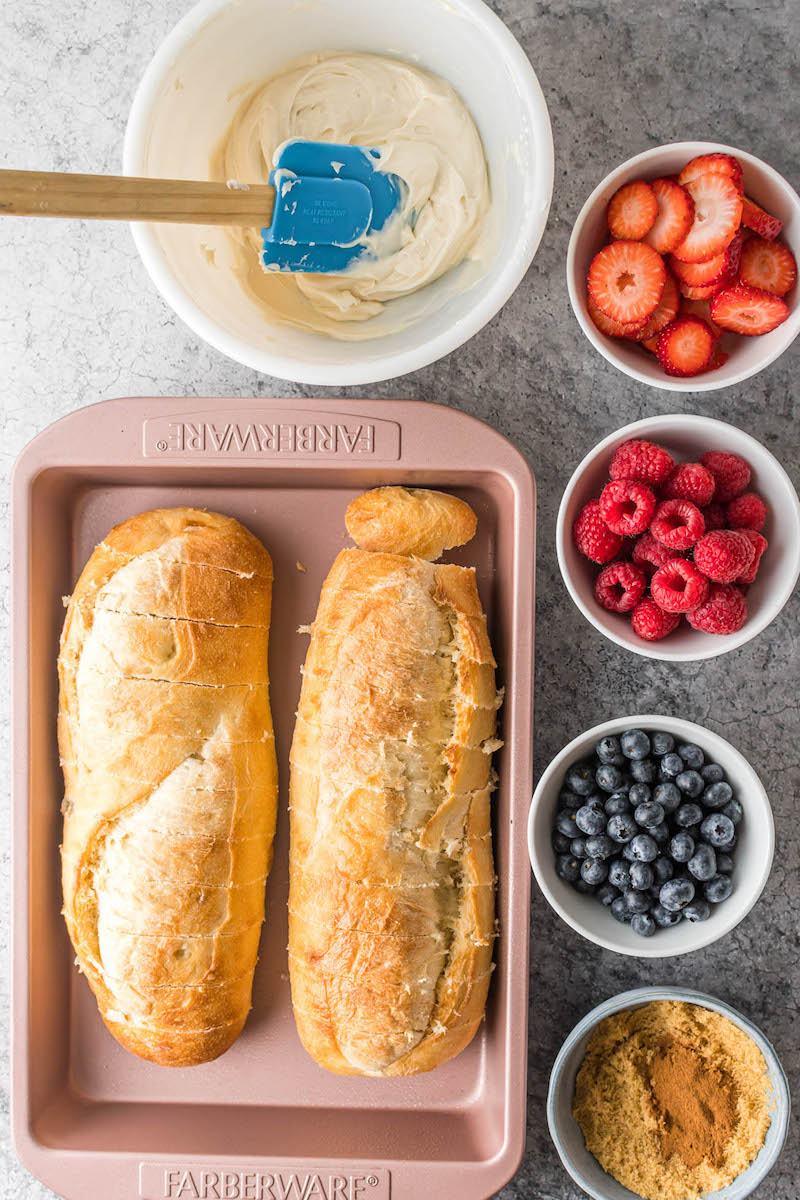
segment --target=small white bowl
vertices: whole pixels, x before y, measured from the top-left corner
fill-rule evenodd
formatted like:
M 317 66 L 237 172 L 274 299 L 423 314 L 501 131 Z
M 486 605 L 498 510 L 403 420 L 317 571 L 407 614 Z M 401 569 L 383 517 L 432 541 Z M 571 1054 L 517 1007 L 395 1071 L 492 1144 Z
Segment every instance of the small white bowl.
M 617 995 L 598 1006 L 579 1022 L 566 1039 L 556 1059 L 551 1073 L 547 1103 L 547 1116 L 550 1133 L 564 1167 L 579 1187 L 596 1200 L 642 1200 L 639 1196 L 620 1184 L 604 1170 L 586 1147 L 582 1131 L 572 1114 L 576 1077 L 584 1059 L 589 1038 L 600 1021 L 616 1013 L 661 1000 L 691 1003 L 717 1011 L 741 1028 L 759 1047 L 766 1062 L 771 1088 L 771 1122 L 763 1146 L 749 1167 L 727 1187 L 707 1195 L 703 1200 L 742 1200 L 753 1193 L 778 1160 L 787 1136 L 791 1107 L 790 1093 L 786 1075 L 775 1050 L 761 1031 L 736 1009 L 708 995 L 681 988 L 645 987 Z
M 660 146 L 636 155 L 607 175 L 586 201 L 574 225 L 567 252 L 567 284 L 573 310 L 586 337 L 605 358 L 628 376 L 661 389 L 682 392 L 712 391 L 740 382 L 756 374 L 780 356 L 800 332 L 800 297 L 796 286 L 786 299 L 792 311 L 788 319 L 771 333 L 760 336 L 731 338 L 730 358 L 722 367 L 706 375 L 681 379 L 667 376 L 655 357 L 636 344 L 608 337 L 599 332 L 588 314 L 586 280 L 591 261 L 607 237 L 606 210 L 609 200 L 624 183 L 637 178 L 651 179 L 677 174 L 686 163 L 698 155 L 715 152 L 734 155 L 742 164 L 745 193 L 783 222 L 782 237 L 800 258 L 800 196 L 777 171 L 749 153 L 718 143 L 686 141 Z
M 800 505 L 794 486 L 782 466 L 763 444 L 736 427 L 704 416 L 676 414 L 644 419 L 628 425 L 605 438 L 578 465 L 564 491 L 557 519 L 556 540 L 558 561 L 564 582 L 575 604 L 594 627 L 618 645 L 649 658 L 676 661 L 699 661 L 736 649 L 755 637 L 777 616 L 793 592 L 800 573 Z M 711 635 L 694 630 L 686 622 L 662 641 L 648 642 L 634 634 L 629 615 L 609 612 L 594 599 L 593 588 L 598 568 L 578 552 L 571 533 L 574 521 L 585 504 L 599 495 L 608 480 L 608 470 L 614 451 L 624 442 L 637 437 L 662 444 L 679 461 L 695 461 L 708 449 L 726 450 L 741 456 L 752 466 L 752 481 L 748 488 L 761 494 L 770 509 L 764 533 L 770 545 L 760 562 L 758 576 L 747 592 L 748 618 L 741 630 L 731 635 Z
M 596 944 L 614 952 L 641 958 L 664 958 L 687 954 L 709 945 L 730 932 L 752 909 L 766 885 L 773 859 L 775 841 L 774 822 L 769 799 L 754 769 L 738 750 L 720 736 L 696 724 L 677 718 L 653 714 L 622 717 L 598 725 L 571 741 L 550 763 L 536 787 L 529 811 L 528 830 L 529 855 L 538 885 L 553 908 L 575 931 Z M 551 836 L 565 773 L 573 764 L 589 756 L 599 738 L 632 728 L 669 731 L 678 741 L 694 743 L 721 766 L 744 810 L 735 851 L 734 888 L 728 899 L 713 908 L 708 920 L 692 924 L 686 921 L 667 929 L 658 929 L 651 938 L 641 938 L 627 925 L 620 924 L 594 896 L 581 894 L 557 875 Z
M 164 40 L 147 69 L 134 98 L 125 136 L 124 171 L 131 175 L 207 179 L 210 157 L 246 92 L 304 54 L 316 51 L 361 51 L 394 56 L 418 64 L 450 82 L 465 100 L 481 133 L 489 165 L 497 234 L 483 270 L 460 292 L 457 268 L 414 295 L 391 302 L 401 307 L 373 319 L 391 328 L 400 312 L 411 323 L 368 340 L 346 341 L 270 320 L 225 265 L 226 241 L 211 227 L 133 224 L 136 247 L 155 285 L 180 318 L 202 338 L 228 356 L 267 375 L 313 385 L 343 386 L 374 382 L 419 369 L 451 352 L 482 328 L 511 296 L 531 263 L 546 224 L 553 184 L 553 145 L 546 103 L 532 65 L 511 32 L 482 0 L 407 0 L 402 5 L 368 0 L 201 0 Z

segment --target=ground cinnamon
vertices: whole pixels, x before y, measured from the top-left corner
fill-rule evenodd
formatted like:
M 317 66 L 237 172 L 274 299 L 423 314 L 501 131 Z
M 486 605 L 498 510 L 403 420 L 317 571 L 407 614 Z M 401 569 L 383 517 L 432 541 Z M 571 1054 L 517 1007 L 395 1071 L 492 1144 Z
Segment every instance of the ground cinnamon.
M 665 1041 L 654 1054 L 647 1070 L 653 1104 L 659 1119 L 661 1147 L 665 1162 L 673 1154 L 679 1154 L 689 1168 L 694 1168 L 705 1159 L 717 1168 L 725 1161 L 726 1147 L 736 1129 L 738 1090 L 734 1081 L 719 1065 L 706 1063 L 693 1048 L 672 1039 Z

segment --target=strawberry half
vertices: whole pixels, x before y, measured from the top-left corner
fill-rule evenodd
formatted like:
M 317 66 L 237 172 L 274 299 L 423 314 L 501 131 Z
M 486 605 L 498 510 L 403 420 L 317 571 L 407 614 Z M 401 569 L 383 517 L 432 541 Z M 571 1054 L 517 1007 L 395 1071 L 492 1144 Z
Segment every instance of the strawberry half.
M 642 180 L 635 180 L 624 185 L 614 194 L 607 208 L 607 221 L 609 229 L 615 239 L 625 239 L 640 240 L 652 227 L 658 214 L 658 202 L 654 191 L 650 184 Z
M 704 262 L 699 263 L 683 262 L 671 254 L 670 259 L 670 266 L 680 282 L 693 287 L 703 287 L 718 283 L 728 277 L 735 277 L 739 268 L 743 242 L 743 236 L 739 230 L 723 252 Z
M 772 216 L 745 195 L 743 202 L 741 223 L 768 241 L 773 241 L 779 236 L 784 224 L 777 218 Z
M 631 333 L 627 335 L 631 340 L 644 342 L 660 333 L 677 315 L 680 302 L 680 294 L 677 282 L 668 270 L 661 298 L 655 310 L 644 326 L 637 328 Z
M 741 193 L 743 191 L 742 182 L 742 169 L 738 160 L 733 156 L 718 152 L 714 152 L 693 158 L 682 170 L 677 178 L 680 185 L 685 186 L 703 174 L 720 174 L 731 178 Z
M 790 309 L 782 299 L 764 290 L 740 284 L 719 292 L 711 301 L 711 315 L 713 320 L 725 329 L 747 336 L 761 335 L 770 332 L 788 318 Z
M 742 216 L 742 198 L 733 181 L 728 176 L 717 174 L 704 174 L 691 181 L 686 188 L 693 200 L 695 207 L 693 224 L 685 238 L 673 252 L 675 258 L 685 262 L 702 262 L 712 259 L 723 252 L 733 239 L 740 225 Z
M 742 284 L 767 291 L 781 298 L 793 287 L 797 279 L 797 263 L 790 249 L 783 242 L 769 241 L 755 235 L 747 243 L 742 252 L 739 275 Z
M 641 322 L 637 324 L 621 324 L 608 317 L 597 306 L 589 294 L 587 300 L 588 314 L 598 330 L 608 336 L 619 338 L 636 339 L 638 332 L 643 329 L 646 322 Z
M 657 354 L 660 363 L 668 375 L 684 377 L 698 374 L 706 368 L 711 358 L 714 346 L 714 339 L 710 326 L 702 319 L 693 316 L 679 317 L 664 329 L 659 338 Z
M 645 236 L 643 240 L 660 254 L 666 254 L 675 249 L 683 240 L 692 226 L 694 211 L 694 204 L 688 193 L 673 180 L 661 178 L 653 181 L 651 185 L 658 201 L 658 215 L 652 228 Z
M 588 272 L 588 291 L 597 306 L 609 317 L 620 324 L 637 324 L 649 318 L 655 311 L 663 292 L 666 278 L 666 269 L 660 255 L 648 245 L 638 241 L 624 240 L 615 242 L 601 249 L 593 259 Z

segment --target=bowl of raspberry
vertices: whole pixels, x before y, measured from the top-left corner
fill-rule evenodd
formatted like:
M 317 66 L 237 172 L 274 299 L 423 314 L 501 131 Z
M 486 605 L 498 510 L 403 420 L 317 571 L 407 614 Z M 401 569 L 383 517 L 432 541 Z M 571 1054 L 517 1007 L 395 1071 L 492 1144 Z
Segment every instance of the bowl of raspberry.
M 676 414 L 637 421 L 613 433 L 586 455 L 571 477 L 561 501 L 556 530 L 557 553 L 562 576 L 574 603 L 597 630 L 619 645 L 648 658 L 695 662 L 736 649 L 760 633 L 781 611 L 794 590 L 800 571 L 800 505 L 794 486 L 779 462 L 760 442 L 734 426 L 704 416 Z
M 767 164 L 743 151 L 716 143 L 680 142 L 644 151 L 610 173 L 589 197 L 575 222 L 567 253 L 567 283 L 572 306 L 581 329 L 596 349 L 624 373 L 645 383 L 672 391 L 710 391 L 743 381 L 773 362 L 800 333 L 797 268 L 800 251 L 800 198 L 786 180 Z
M 774 821 L 768 797 L 754 769 L 737 749 L 711 730 L 682 719 L 657 715 L 635 715 L 608 721 L 576 737 L 553 760 L 542 775 L 532 799 L 528 827 L 529 854 L 537 882 L 552 907 L 577 932 L 606 949 L 638 957 L 669 957 L 697 950 L 723 937 L 750 912 L 767 882 L 774 855 Z

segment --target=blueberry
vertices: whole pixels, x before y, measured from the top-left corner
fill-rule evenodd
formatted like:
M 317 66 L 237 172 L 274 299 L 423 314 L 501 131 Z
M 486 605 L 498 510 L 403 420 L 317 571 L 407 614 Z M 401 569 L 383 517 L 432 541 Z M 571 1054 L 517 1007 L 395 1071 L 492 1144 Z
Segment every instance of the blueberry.
M 607 864 L 599 859 L 587 858 L 581 863 L 580 870 L 581 876 L 585 882 L 593 886 L 597 886 L 607 880 L 608 870 Z
M 703 882 L 712 878 L 717 872 L 717 864 L 716 855 L 711 846 L 701 842 L 696 848 L 694 853 L 687 863 L 689 873 L 696 879 Z
M 630 844 L 633 856 L 636 861 L 650 863 L 658 856 L 658 846 L 652 837 L 647 834 L 639 834 L 633 838 Z
M 623 858 L 629 863 L 637 861 L 632 849 L 632 844 L 629 842 L 623 846 L 622 851 Z
M 676 811 L 682 801 L 681 793 L 675 783 L 671 782 L 663 782 L 658 784 L 654 790 L 653 797 L 654 801 L 661 804 L 666 814 L 668 815 Z
M 732 852 L 736 845 L 737 839 L 735 835 L 734 835 L 720 846 L 715 848 L 727 853 Z
M 733 860 L 729 854 L 718 851 L 716 855 L 717 871 L 721 874 L 730 875 L 734 868 L 734 864 Z
M 643 913 L 649 911 L 652 906 L 652 901 L 650 897 L 643 892 L 632 888 L 624 893 L 624 900 L 629 912 L 634 913 Z
M 710 810 L 720 810 L 729 802 L 733 794 L 732 789 L 728 783 L 724 781 L 720 781 L 712 784 L 706 787 L 702 798 L 702 802 L 705 807 Z
M 696 803 L 682 803 L 674 814 L 673 820 L 676 825 L 683 828 L 687 828 L 701 822 L 703 818 L 703 814 L 701 808 Z
M 619 738 L 612 736 L 606 736 L 598 741 L 595 747 L 595 752 L 601 763 L 610 763 L 616 765 L 621 765 L 616 761 L 621 754 Z
M 559 855 L 556 859 L 556 872 L 558 877 L 568 882 L 573 882 L 579 878 L 580 872 L 580 863 L 574 856 L 565 854 L 566 855 Z
M 730 840 L 736 835 L 733 823 L 724 813 L 712 813 L 701 823 L 701 835 L 704 841 L 713 846 L 728 850 Z
M 558 831 L 554 831 L 551 837 L 553 848 L 558 854 L 566 854 L 571 852 L 571 839 Z
M 644 731 L 637 729 L 624 731 L 620 739 L 621 751 L 627 758 L 635 760 L 645 759 L 650 754 L 650 739 Z
M 684 908 L 683 913 L 684 918 L 693 923 L 704 921 L 710 916 L 711 909 L 709 903 L 702 898 L 698 898 Z
M 660 893 L 660 904 L 669 912 L 679 912 L 695 898 L 695 885 L 688 879 L 672 879 L 663 884 Z
M 700 768 L 700 773 L 707 785 L 719 782 L 724 779 L 724 772 L 721 766 L 716 763 L 710 763 Z
M 695 744 L 691 743 L 678 744 L 677 752 L 682 759 L 686 767 L 694 771 L 700 771 L 705 761 L 705 757 L 702 749 Z
M 649 786 L 645 784 L 637 783 L 631 786 L 629 793 L 629 801 L 634 808 L 641 804 L 648 803 L 651 798 L 651 790 Z
M 631 775 L 635 782 L 649 784 L 655 781 L 657 773 L 656 763 L 651 759 L 648 758 L 640 760 L 632 760 L 629 767 Z
M 565 782 L 568 789 L 580 796 L 588 797 L 594 789 L 595 783 L 595 775 L 593 767 L 587 763 L 577 763 L 572 766 L 567 773 Z
M 670 835 L 670 830 L 666 821 L 663 821 L 656 826 L 648 830 L 650 834 L 659 846 L 663 846 L 669 841 Z
M 655 878 L 655 874 L 652 867 L 647 863 L 638 861 L 631 864 L 630 873 L 631 888 L 641 891 L 646 891 L 653 885 Z
M 674 749 L 675 744 L 673 736 L 667 732 L 663 731 L 656 731 L 651 734 L 651 742 L 653 753 L 659 756 L 669 753 Z
M 608 794 L 598 791 L 594 791 L 591 795 L 583 799 L 583 806 L 591 806 L 603 808 Z
M 650 913 L 636 913 L 631 920 L 631 927 L 634 933 L 642 937 L 649 937 L 654 935 L 657 927 L 654 919 Z
M 669 854 L 675 862 L 683 864 L 688 863 L 695 853 L 695 843 L 693 838 L 685 831 L 679 831 L 672 838 L 669 844 Z
M 620 859 L 615 859 L 609 865 L 609 870 L 608 879 L 610 883 L 621 891 L 627 890 L 630 886 L 630 872 L 629 865 Z
M 604 806 L 606 814 L 610 817 L 623 813 L 629 810 L 630 806 L 627 795 L 623 791 L 618 791 L 607 798 Z
M 676 753 L 666 753 L 662 759 L 660 765 L 659 772 L 661 779 L 673 779 L 679 775 L 684 769 L 684 765 L 682 760 Z
M 595 777 L 598 787 L 607 793 L 613 793 L 618 790 L 623 780 L 623 773 L 619 768 L 611 764 L 602 764 L 596 769 Z
M 723 815 L 727 816 L 735 826 L 739 824 L 743 817 L 743 808 L 739 800 L 734 797 L 728 802 L 722 810 Z
M 575 813 L 575 823 L 580 831 L 588 836 L 605 832 L 606 822 L 606 817 L 603 809 L 598 806 L 590 805 L 585 805 Z
M 654 860 L 652 865 L 656 882 L 662 884 L 670 879 L 674 877 L 674 866 L 670 859 L 661 855 Z
M 556 816 L 555 828 L 557 832 L 562 834 L 567 837 L 571 838 L 577 835 L 576 828 L 576 813 L 572 810 L 563 810 Z
M 706 900 L 713 904 L 720 903 L 729 897 L 733 889 L 732 881 L 728 875 L 718 874 L 704 884 L 704 895 Z
M 559 796 L 559 805 L 563 808 L 570 810 L 576 809 L 582 806 L 584 802 L 584 798 L 576 795 L 572 792 L 568 790 L 563 790 Z
M 693 839 L 696 844 L 700 842 L 701 838 L 701 826 L 699 823 L 688 827 L 684 831 Z
M 672 911 L 665 909 L 661 903 L 657 903 L 652 910 L 652 915 L 657 925 L 662 928 L 668 928 L 677 925 L 682 919 L 682 911 Z
M 605 882 L 599 887 L 596 893 L 598 899 L 605 907 L 610 907 L 614 900 L 620 896 L 619 890 L 609 882 Z
M 628 842 L 638 833 L 638 827 L 632 813 L 625 813 L 613 816 L 608 820 L 607 829 L 607 833 L 615 842 L 620 843 Z
M 582 894 L 593 895 L 596 889 L 595 885 L 589 883 L 580 876 L 572 885 L 575 890 Z
M 676 777 L 675 782 L 680 791 L 684 794 L 692 798 L 697 798 L 703 793 L 705 785 L 701 776 L 696 770 L 684 770 Z
M 639 825 L 648 830 L 652 830 L 663 822 L 665 815 L 663 807 L 658 802 L 642 802 L 634 809 L 634 818 Z
M 576 858 L 581 859 L 587 857 L 586 838 L 582 836 L 577 836 L 570 841 L 569 853 Z
M 617 846 L 611 838 L 606 834 L 594 835 L 586 839 L 586 854 L 589 858 L 602 860 L 609 859 L 617 853 Z
M 654 903 L 658 903 L 659 899 L 661 883 L 656 883 L 647 890 L 649 895 Z
M 624 896 L 620 896 L 614 899 L 610 907 L 611 914 L 614 918 L 621 923 L 628 923 L 631 919 L 632 914 L 627 906 Z

